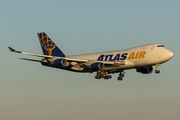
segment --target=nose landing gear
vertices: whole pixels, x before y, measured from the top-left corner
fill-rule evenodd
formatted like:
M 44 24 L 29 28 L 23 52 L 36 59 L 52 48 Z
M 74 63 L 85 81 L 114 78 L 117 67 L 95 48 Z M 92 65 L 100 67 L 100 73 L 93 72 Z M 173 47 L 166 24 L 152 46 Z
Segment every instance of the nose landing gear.
M 156 68 L 157 68 L 155 71 L 155 73 L 160 73 L 159 66 L 162 64 L 156 64 Z

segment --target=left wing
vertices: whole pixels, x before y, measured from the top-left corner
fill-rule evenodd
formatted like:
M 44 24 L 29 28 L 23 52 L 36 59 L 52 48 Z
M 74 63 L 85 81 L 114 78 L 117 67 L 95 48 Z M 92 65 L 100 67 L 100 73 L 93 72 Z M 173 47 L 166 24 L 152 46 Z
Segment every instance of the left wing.
M 107 65 L 118 65 L 116 66 L 121 65 L 125 65 L 125 62 L 123 61 L 114 61 L 116 62 L 110 61 L 97 61 L 91 60 L 77 59 L 65 57 L 59 57 L 55 56 L 43 55 L 38 54 L 30 53 L 25 52 L 17 51 L 14 49 L 10 47 L 8 47 L 10 50 L 12 52 L 24 54 L 35 56 L 39 57 L 43 57 L 49 59 L 47 58 L 52 58 L 59 59 L 57 58 L 64 59 L 69 62 L 85 63 L 89 63 L 87 62 L 94 63 L 99 62 L 104 64 Z M 20 58 L 20 59 L 32 61 L 38 62 L 42 62 L 42 60 L 37 60 L 24 58 Z
M 17 51 L 10 47 L 8 47 L 10 50 L 12 52 L 24 54 L 35 56 L 48 58 L 52 58 L 54 56 L 44 55 L 37 54 L 29 53 L 25 52 Z

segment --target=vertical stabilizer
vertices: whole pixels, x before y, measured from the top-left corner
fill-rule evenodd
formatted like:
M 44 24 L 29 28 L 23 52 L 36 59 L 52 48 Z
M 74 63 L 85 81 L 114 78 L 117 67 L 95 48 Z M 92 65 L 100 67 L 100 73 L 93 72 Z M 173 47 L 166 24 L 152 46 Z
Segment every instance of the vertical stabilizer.
M 44 55 L 57 56 L 61 57 L 65 57 L 65 55 L 55 44 L 46 34 L 47 33 L 41 32 L 43 33 L 38 33 L 39 40 L 43 51 Z

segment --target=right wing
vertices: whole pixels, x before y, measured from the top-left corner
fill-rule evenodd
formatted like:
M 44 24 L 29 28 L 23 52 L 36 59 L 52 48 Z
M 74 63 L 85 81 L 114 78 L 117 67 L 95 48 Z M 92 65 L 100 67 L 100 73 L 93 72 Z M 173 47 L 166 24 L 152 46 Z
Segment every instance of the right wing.
M 25 58 L 19 58 L 19 59 L 31 61 L 38 62 L 43 62 L 43 60 L 38 60 Z

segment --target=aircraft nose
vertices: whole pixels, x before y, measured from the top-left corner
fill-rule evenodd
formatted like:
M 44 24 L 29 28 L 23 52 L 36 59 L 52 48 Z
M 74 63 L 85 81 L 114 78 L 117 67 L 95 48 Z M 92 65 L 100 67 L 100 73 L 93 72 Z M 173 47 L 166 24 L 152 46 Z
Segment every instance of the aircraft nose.
M 169 60 L 170 59 L 174 56 L 173 52 L 171 52 L 171 51 L 167 49 L 166 53 L 164 54 L 166 54 L 166 58 Z
M 171 50 L 165 49 L 160 53 L 160 55 L 159 56 L 162 61 L 166 61 L 170 60 L 173 56 L 174 55 L 173 52 L 169 51 Z
M 169 51 L 169 56 L 171 59 L 174 55 L 173 52 Z

